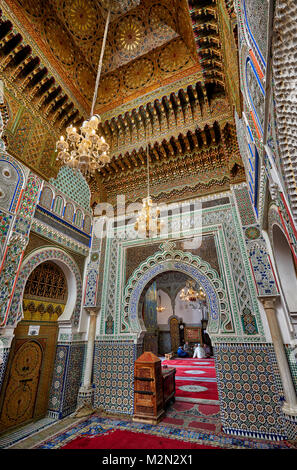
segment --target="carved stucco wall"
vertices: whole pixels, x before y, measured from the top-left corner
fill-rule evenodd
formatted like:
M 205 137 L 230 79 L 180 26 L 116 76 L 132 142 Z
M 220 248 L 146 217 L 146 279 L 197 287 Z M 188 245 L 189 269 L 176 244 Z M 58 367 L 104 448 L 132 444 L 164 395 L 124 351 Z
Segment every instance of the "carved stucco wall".
M 229 313 L 232 326 L 228 333 L 228 341 L 240 342 L 244 338 L 248 341 L 259 341 L 264 335 L 258 304 L 255 287 L 245 246 L 245 240 L 238 217 L 237 206 L 233 203 L 203 209 L 203 226 L 204 236 L 213 237 L 213 247 L 215 251 L 204 261 L 215 263 L 218 276 L 228 294 L 228 300 L 230 307 Z M 102 292 L 100 301 L 101 309 L 100 320 L 97 332 L 97 339 L 136 339 L 137 335 L 130 330 L 123 315 L 124 305 L 124 291 L 127 281 L 127 274 L 124 269 L 127 251 L 137 252 L 137 261 L 140 263 L 148 259 L 152 254 L 160 250 L 160 243 L 166 240 L 144 242 L 146 241 L 132 239 L 133 226 L 127 226 L 128 238 L 124 233 L 124 226 L 117 228 L 113 238 L 106 239 L 106 246 L 103 279 L 101 272 Z M 241 199 L 239 203 L 246 225 L 255 223 L 255 219 L 249 200 Z M 113 337 L 105 336 L 105 323 L 112 318 L 114 324 Z M 188 220 L 188 232 L 184 235 L 184 239 L 188 239 L 194 235 Z M 175 250 L 179 251 L 181 241 L 177 236 Z M 219 335 L 216 340 L 223 341 L 224 337 Z M 253 327 L 246 327 L 251 319 Z M 192 255 L 190 250 L 186 250 L 194 259 L 196 255 Z M 128 272 L 132 271 L 133 262 Z M 203 242 L 200 251 L 203 252 Z M 203 256 L 207 257 L 205 249 Z
M 274 29 L 273 42 L 273 68 L 274 92 L 279 146 L 281 154 L 282 165 L 286 187 L 295 222 L 297 222 L 297 172 L 295 159 L 297 150 L 296 117 L 297 115 L 297 73 L 296 50 L 297 34 L 296 30 L 297 12 L 297 6 L 295 0 L 277 0 L 275 7 Z
M 243 112 L 241 120 L 236 115 L 236 121 L 237 135 L 240 151 L 244 162 L 247 182 L 248 182 L 250 198 L 259 217 L 262 217 L 263 205 L 263 201 L 265 190 L 265 170 L 264 166 L 262 167 L 260 158 L 263 150 L 262 139 L 264 124 L 265 84 L 264 79 L 266 64 L 268 3 L 257 0 L 245 1 L 247 0 L 236 0 L 239 42 L 239 53 L 240 83 L 243 99 Z M 256 10 L 257 14 L 253 14 Z

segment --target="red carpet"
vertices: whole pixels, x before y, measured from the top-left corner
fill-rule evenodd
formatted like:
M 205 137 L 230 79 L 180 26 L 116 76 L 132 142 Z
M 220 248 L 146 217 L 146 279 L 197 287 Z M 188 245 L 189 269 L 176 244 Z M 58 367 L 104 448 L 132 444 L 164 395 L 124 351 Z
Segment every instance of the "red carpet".
M 161 421 L 160 425 L 169 426 L 176 428 L 199 431 L 202 432 L 212 432 L 216 433 L 221 431 L 220 414 L 219 416 L 220 409 L 218 405 L 191 403 L 183 401 L 176 401 L 170 408 L 166 410 L 166 417 Z
M 199 368 L 189 367 L 176 367 L 176 377 L 187 377 L 188 379 L 195 378 L 216 378 L 216 372 L 214 368 L 210 368 L 208 369 L 200 367 Z
M 175 367 L 176 365 L 180 366 L 189 367 L 187 366 L 193 367 L 191 366 L 198 367 L 208 366 L 211 367 L 215 367 L 214 360 L 215 359 L 201 359 L 186 358 L 182 359 L 176 359 L 166 360 L 162 361 L 162 367 L 163 365 L 167 365 L 170 367 Z
M 201 380 L 200 382 L 199 378 L 204 379 L 216 379 L 216 373 L 214 359 L 200 359 L 186 358 L 184 359 L 178 359 L 166 360 L 162 362 L 162 366 L 175 367 L 176 371 L 175 379 L 176 385 L 176 392 L 175 396 L 181 398 L 187 398 L 209 400 L 218 400 L 218 394 L 217 383 L 213 381 Z
M 185 401 L 176 401 L 167 411 L 159 426 L 165 429 L 161 436 L 143 432 L 142 428 L 139 432 L 114 428 L 102 433 L 97 433 L 93 436 L 83 435 L 83 433 L 61 448 L 66 449 L 204 449 L 223 448 L 215 445 L 188 442 L 177 439 L 175 432 L 173 438 L 166 436 L 167 429 L 172 429 L 211 433 L 221 433 L 221 426 L 219 414 L 220 409 L 217 404 L 211 404 L 193 403 Z M 215 379 L 216 373 L 213 359 L 197 359 L 189 358 L 163 361 L 161 366 L 176 367 L 176 397 L 195 399 L 211 401 L 218 400 L 217 382 L 198 379 Z
M 139 432 L 134 432 L 123 430 L 112 430 L 102 435 L 94 437 L 79 437 L 62 447 L 62 449 L 213 449 L 215 446 L 205 445 L 201 445 L 176 439 L 166 438 Z
M 193 381 L 188 381 L 176 380 L 176 392 L 175 397 L 184 397 L 200 399 L 213 400 L 218 400 L 218 394 L 217 385 L 215 382 Z

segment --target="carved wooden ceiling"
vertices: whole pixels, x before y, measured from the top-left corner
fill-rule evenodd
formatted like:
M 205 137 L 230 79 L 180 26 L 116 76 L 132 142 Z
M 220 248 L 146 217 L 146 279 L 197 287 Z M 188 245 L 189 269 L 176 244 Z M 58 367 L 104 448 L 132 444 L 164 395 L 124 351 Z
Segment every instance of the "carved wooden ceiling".
M 142 0 L 140 5 L 121 15 L 113 15 L 109 28 L 103 63 L 103 73 L 99 88 L 96 110 L 99 114 L 106 108 L 110 109 L 120 103 L 145 92 L 144 88 L 150 90 L 159 86 L 162 81 L 169 82 L 180 74 L 199 66 L 191 25 L 191 21 L 186 9 L 181 7 L 183 2 L 172 0 Z M 31 37 L 74 94 L 88 115 L 90 111 L 105 24 L 104 11 L 106 0 L 6 0 L 7 4 L 21 23 L 23 28 Z
M 233 115 L 234 107 L 240 114 L 240 98 L 236 46 L 236 29 L 233 0 L 125 0 L 130 7 L 129 11 L 113 12 L 107 40 L 96 110 L 102 117 L 101 131 L 111 146 L 112 160 L 97 176 L 91 184 L 93 192 L 99 192 L 98 187 L 103 185 L 110 195 L 115 187 L 125 192 L 132 181 L 138 181 L 140 189 L 145 181 L 145 145 L 149 141 L 152 170 L 165 182 L 161 168 L 174 169 L 176 177 L 185 179 L 194 173 L 204 171 L 209 185 L 228 184 L 245 178 L 236 139 Z M 106 0 L 5 0 L 0 21 L 0 74 L 9 76 L 8 81 L 22 91 L 35 111 L 46 117 L 57 133 L 62 133 L 71 122 L 77 125 L 89 115 L 106 14 Z

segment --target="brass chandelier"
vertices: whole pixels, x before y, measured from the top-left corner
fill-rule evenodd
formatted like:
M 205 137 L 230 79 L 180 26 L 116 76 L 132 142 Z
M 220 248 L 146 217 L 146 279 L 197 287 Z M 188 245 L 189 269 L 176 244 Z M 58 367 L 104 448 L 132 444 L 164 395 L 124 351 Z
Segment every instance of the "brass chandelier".
M 138 233 L 140 237 L 147 238 L 159 236 L 164 225 L 164 223 L 160 217 L 160 209 L 155 205 L 153 203 L 149 193 L 150 192 L 149 179 L 149 164 L 148 145 L 146 149 L 147 163 L 147 197 L 142 199 L 143 204 L 135 223 L 134 228 Z
M 88 120 L 84 121 L 79 131 L 71 125 L 66 128 L 66 140 L 62 135 L 56 144 L 57 160 L 61 160 L 63 164 L 75 169 L 79 169 L 87 179 L 94 174 L 96 170 L 102 168 L 105 164 L 110 162 L 109 145 L 105 140 L 103 136 L 99 136 L 97 132 L 101 119 L 99 115 L 94 113 L 94 109 L 97 98 L 98 89 L 102 67 L 103 58 L 110 19 L 111 9 L 109 8 L 106 20 L 105 28 L 100 56 L 91 111 L 91 116 Z
M 163 312 L 165 309 L 165 307 L 161 305 L 161 297 L 159 294 L 159 305 L 158 305 L 156 310 L 158 310 L 156 311 L 160 313 Z
M 202 288 L 203 287 L 200 287 L 199 292 L 194 289 L 194 282 L 192 281 L 187 281 L 185 286 L 182 290 L 180 294 L 180 299 L 184 301 L 194 301 L 194 302 L 198 300 L 204 301 L 206 299 L 206 295 Z

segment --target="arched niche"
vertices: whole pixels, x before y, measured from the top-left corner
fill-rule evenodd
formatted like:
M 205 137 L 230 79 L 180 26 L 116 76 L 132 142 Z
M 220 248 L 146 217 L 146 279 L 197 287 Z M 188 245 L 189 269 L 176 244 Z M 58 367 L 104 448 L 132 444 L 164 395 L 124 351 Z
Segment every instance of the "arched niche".
M 68 202 L 67 201 L 65 208 L 64 215 L 64 219 L 69 222 L 72 223 L 73 223 L 74 211 L 74 205 L 72 203 Z
M 186 324 L 188 319 L 183 312 L 181 312 L 176 309 L 176 304 L 182 289 L 184 288 L 187 281 L 196 281 L 192 276 L 185 276 L 183 283 L 176 287 L 172 289 L 171 285 L 168 289 L 163 285 L 159 289 L 158 285 L 158 280 L 165 274 L 176 274 L 180 273 L 185 274 L 181 271 L 175 270 L 177 271 L 164 271 L 152 279 L 148 283 L 144 288 L 141 294 L 139 299 L 138 310 L 138 314 L 141 322 L 143 315 L 143 310 L 144 300 L 147 293 L 154 282 L 157 282 L 157 306 L 159 303 L 159 294 L 164 300 L 166 297 L 166 305 L 167 311 L 166 315 L 161 315 L 163 314 L 157 312 L 157 321 L 158 325 L 169 325 L 169 318 L 173 317 L 177 317 L 181 320 L 183 320 Z M 187 323 L 198 323 L 199 317 L 196 321 L 192 320 Z
M 297 323 L 297 266 L 295 265 L 290 246 L 284 233 L 278 224 L 273 224 L 271 231 L 272 237 L 272 244 L 276 267 L 283 294 L 292 322 Z
M 81 308 L 82 296 L 82 282 L 79 270 L 75 262 L 67 253 L 60 249 L 49 247 L 43 247 L 32 252 L 25 258 L 22 264 L 14 292 L 10 309 L 7 325 L 14 325 L 23 318 L 23 297 L 26 283 L 30 275 L 38 265 L 45 261 L 53 261 L 61 268 L 65 276 L 67 283 L 67 290 L 72 294 L 68 296 L 63 313 L 59 318 L 59 322 L 69 322 L 74 326 L 78 326 Z
M 52 189 L 48 186 L 45 185 L 42 190 L 39 203 L 40 205 L 41 206 L 49 210 L 50 210 L 52 206 L 53 196 L 54 196 L 53 193 Z
M 52 261 L 44 261 L 35 268 L 30 275 L 25 285 L 23 299 L 23 304 L 24 320 L 56 322 L 63 312 L 66 304 L 68 296 L 67 281 L 64 272 L 58 264 Z
M 55 198 L 53 206 L 53 212 L 59 215 L 62 215 L 64 208 L 64 202 L 63 198 L 59 195 L 58 194 Z
M 82 225 L 83 215 L 80 209 L 78 209 L 75 214 L 75 218 L 74 223 L 77 227 L 81 227 Z
M 86 215 L 84 219 L 83 228 L 84 232 L 88 234 L 90 233 L 91 227 L 91 217 L 87 215 Z

